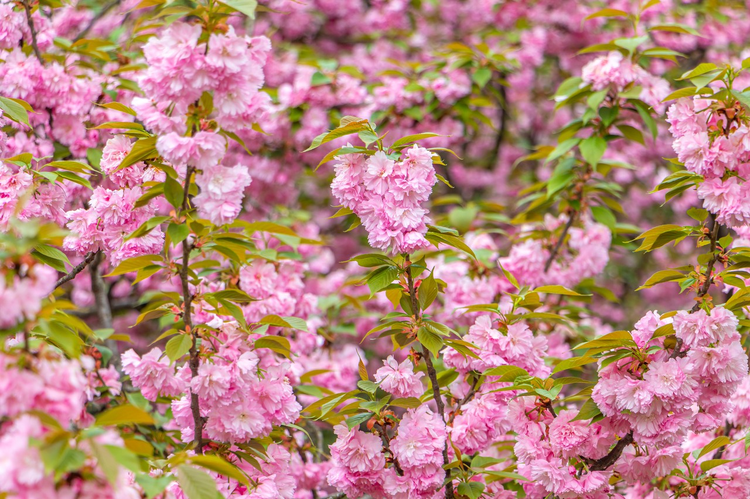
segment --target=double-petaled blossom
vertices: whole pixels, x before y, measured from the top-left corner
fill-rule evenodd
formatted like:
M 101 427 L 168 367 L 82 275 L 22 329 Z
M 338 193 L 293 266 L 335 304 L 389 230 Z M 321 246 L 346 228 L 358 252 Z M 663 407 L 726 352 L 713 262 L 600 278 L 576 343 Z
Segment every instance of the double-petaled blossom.
M 384 250 L 390 249 L 395 253 L 410 253 L 429 245 L 423 234 L 427 233 L 428 211 L 422 206 L 428 199 L 437 180 L 432 160 L 432 153 L 424 148 L 415 145 L 403 151 L 400 159 L 395 159 L 379 151 L 365 159 L 360 155 L 349 154 L 340 156 L 334 167 L 336 173 L 331 188 L 335 197 L 343 206 L 352 210 L 360 219 L 368 234 L 368 241 L 372 247 Z

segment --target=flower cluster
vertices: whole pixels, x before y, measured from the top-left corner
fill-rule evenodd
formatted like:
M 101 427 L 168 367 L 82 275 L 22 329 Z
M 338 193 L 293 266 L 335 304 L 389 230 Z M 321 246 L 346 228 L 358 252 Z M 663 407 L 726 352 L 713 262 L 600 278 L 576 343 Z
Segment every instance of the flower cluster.
M 145 397 L 154 400 L 158 396 L 183 397 L 172 400 L 172 409 L 177 427 L 181 430 L 183 440 L 190 443 L 195 437 L 195 425 L 192 412 L 190 394 L 197 395 L 200 402 L 201 416 L 206 419 L 205 430 L 206 437 L 216 441 L 240 443 L 269 434 L 273 425 L 289 424 L 297 419 L 301 408 L 295 398 L 287 377 L 290 367 L 288 363 L 275 363 L 260 369 L 258 356 L 232 327 L 224 327 L 228 332 L 220 334 L 220 343 L 216 348 L 216 355 L 210 359 L 202 359 L 196 376 L 192 377 L 188 365 L 182 365 L 175 375 L 175 367 L 170 365 L 167 359 L 162 359 L 161 351 L 157 348 L 140 358 L 133 350 L 123 353 L 123 371 L 131 377 L 134 386 L 142 390 Z
M 610 473 L 599 471 L 581 473 L 573 466 L 568 466 L 568 458 L 578 456 L 593 459 L 601 458 L 606 454 L 614 437 L 603 425 L 586 421 L 573 421 L 577 411 L 565 410 L 553 417 L 548 411 L 540 410 L 531 403 L 528 398 L 518 398 L 510 402 L 508 409 L 514 430 L 519 434 L 515 444 L 514 451 L 519 461 L 518 472 L 531 480 L 523 485 L 527 498 L 540 499 L 547 497 L 550 493 L 563 498 L 593 497 L 598 498 L 609 497 L 610 488 L 608 484 Z
M 221 127 L 233 131 L 247 127 L 253 122 L 253 111 L 258 101 L 267 98 L 258 92 L 264 81 L 263 69 L 271 43 L 264 37 L 242 37 L 237 35 L 231 25 L 225 34 L 212 33 L 207 43 L 199 43 L 202 31 L 198 24 L 174 23 L 158 37 L 151 38 L 142 49 L 149 68 L 140 76 L 139 84 L 153 103 L 170 102 L 175 104 L 175 111 L 179 114 L 187 113 L 188 107 L 199 99 L 204 92 L 213 92 L 215 118 Z
M 127 239 L 129 235 L 155 214 L 157 205 L 153 200 L 137 208 L 137 202 L 144 191 L 139 187 L 114 190 L 98 187 L 92 193 L 88 208 L 69 211 L 67 215 L 69 220 L 68 225 L 72 233 L 64 240 L 64 249 L 82 255 L 89 252 L 102 250 L 106 252 L 111 263 L 115 265 L 125 259 L 146 254 L 157 254 L 163 248 L 164 234 L 159 226 L 142 236 Z
M 542 239 L 527 239 L 513 246 L 507 256 L 499 259 L 500 265 L 512 274 L 520 283 L 535 286 L 546 284 L 564 284 L 574 282 L 599 274 L 609 261 L 609 251 L 612 236 L 608 228 L 601 224 L 589 220 L 584 222 L 583 227 L 571 227 L 568 233 L 569 242 L 565 250 L 557 254 L 547 269 L 545 268 L 552 252 Z M 565 216 L 557 219 L 547 215 L 544 226 L 547 230 L 553 230 L 564 224 Z
M 669 107 L 667 120 L 671 125 L 669 130 L 674 138 L 672 146 L 688 171 L 701 175 L 704 179 L 698 188 L 698 195 L 703 201 L 703 206 L 710 212 L 715 214 L 719 223 L 732 227 L 740 227 L 750 224 L 750 207 L 746 201 L 750 195 L 750 185 L 745 181 L 750 173 L 750 127 L 734 117 L 740 113 L 741 109 L 733 109 L 712 112 L 712 101 L 696 97 L 679 99 Z
M 426 149 L 416 145 L 404 151 L 402 158 L 398 161 L 379 151 L 365 159 L 361 154 L 348 154 L 339 156 L 335 167 L 336 174 L 331 186 L 332 192 L 338 201 L 357 215 L 368 232 L 368 241 L 372 247 L 385 250 L 390 248 L 394 253 L 411 252 L 429 245 L 423 234 L 427 233 L 428 211 L 421 206 L 428 199 L 437 180 L 432 161 L 432 153 Z
M 619 92 L 631 84 L 642 86 L 639 97 L 649 105 L 658 108 L 663 112 L 664 105 L 662 101 L 670 92 L 670 87 L 667 81 L 662 78 L 653 75 L 631 60 L 626 58 L 620 51 L 613 51 L 604 56 L 594 59 L 583 67 L 581 77 L 584 82 L 591 84 L 593 90 L 599 91 L 606 89 L 612 89 Z
M 702 309 L 694 313 L 679 312 L 673 319 L 673 325 L 678 342 L 673 355 L 664 350 L 648 355 L 645 362 L 634 368 L 632 358 L 625 358 L 601 368 L 599 373 L 600 379 L 591 396 L 603 414 L 609 417 L 613 423 L 629 429 L 637 442 L 662 447 L 681 443 L 688 428 L 704 431 L 716 428 L 731 409 L 731 396 L 748 373 L 748 360 L 739 340 L 736 316 L 721 307 L 716 307 L 708 315 Z M 651 312 L 636 325 L 633 337 L 640 349 L 660 343 L 663 338 L 650 339 L 655 330 L 667 323 Z
M 56 271 L 44 265 L 37 264 L 29 266 L 23 264 L 18 268 L 0 275 L 0 299 L 5 305 L 4 312 L 0 318 L 0 328 L 10 328 L 23 321 L 33 319 L 41 309 L 42 301 L 54 291 L 57 277 Z
M 334 427 L 338 439 L 331 446 L 331 468 L 328 474 L 328 483 L 352 497 L 357 497 L 366 494 L 387 499 L 399 499 L 404 497 L 431 498 L 441 486 L 445 476 L 442 454 L 447 437 L 446 426 L 439 416 L 423 405 L 416 409 L 409 409 L 401 419 L 396 436 L 391 439 L 390 445 L 394 466 L 387 467 L 381 438 L 371 433 L 366 433 L 355 428 L 349 431 L 344 424 Z
M 398 398 L 419 397 L 423 394 L 424 388 L 420 380 L 425 374 L 420 372 L 415 373 L 413 364 L 409 358 L 400 363 L 393 356 L 389 356 L 386 360 L 383 361 L 384 365 L 375 374 L 375 380 L 380 384 L 380 388 Z

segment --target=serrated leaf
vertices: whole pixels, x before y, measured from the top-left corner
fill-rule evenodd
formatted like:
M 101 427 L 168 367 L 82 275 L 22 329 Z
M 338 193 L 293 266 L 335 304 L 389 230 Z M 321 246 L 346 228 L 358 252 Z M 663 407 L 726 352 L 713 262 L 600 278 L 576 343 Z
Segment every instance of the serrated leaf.
M 249 481 L 245 475 L 238 467 L 222 458 L 215 455 L 204 454 L 190 457 L 190 462 L 197 465 L 218 473 L 226 477 L 231 478 L 247 486 L 249 485 Z
M 698 459 L 712 451 L 716 450 L 731 443 L 731 439 L 726 436 L 719 436 L 710 442 L 699 451 L 696 450 L 697 454 L 694 458 Z
M 124 404 L 107 410 L 96 417 L 95 426 L 110 426 L 134 424 L 141 424 L 150 425 L 155 423 L 150 414 L 143 410 L 129 404 Z
M 173 362 L 180 358 L 188 352 L 192 345 L 192 339 L 190 335 L 186 334 L 180 334 L 175 336 L 168 341 L 165 347 L 165 351 L 169 359 Z
M 214 479 L 207 473 L 197 468 L 187 465 L 180 465 L 175 469 L 175 473 L 178 483 L 188 499 L 217 499 L 219 493 Z
M 506 365 L 489 369 L 482 374 L 488 376 L 500 376 L 499 382 L 511 382 L 521 376 L 529 376 L 529 374 L 526 370 L 516 366 Z
M 443 345 L 443 341 L 440 336 L 428 330 L 424 327 L 420 327 L 417 334 L 417 338 L 420 343 L 437 358 L 439 354 L 439 352 Z
M 535 292 L 541 293 L 562 295 L 569 296 L 574 296 L 583 297 L 592 296 L 589 294 L 581 294 L 577 292 L 560 285 L 546 285 L 534 289 Z
M 607 142 L 602 137 L 596 136 L 592 136 L 582 141 L 579 147 L 581 154 L 586 162 L 593 167 L 596 167 L 603 156 L 607 148 Z
M 570 421 L 587 420 L 591 419 L 602 413 L 601 412 L 593 399 L 588 399 L 583 405 L 578 414 Z
M 130 258 L 122 262 L 111 272 L 104 277 L 108 277 L 120 275 L 136 271 L 154 263 L 154 261 L 161 260 L 161 255 L 143 255 L 136 257 Z
M 290 343 L 286 338 L 278 336 L 269 335 L 256 339 L 254 343 L 254 348 L 266 348 L 278 353 L 287 358 L 291 358 Z
M 30 127 L 29 119 L 27 109 L 15 99 L 4 97 L 0 97 L 0 108 L 3 112 L 3 116 L 8 118 L 13 121 L 24 124 Z

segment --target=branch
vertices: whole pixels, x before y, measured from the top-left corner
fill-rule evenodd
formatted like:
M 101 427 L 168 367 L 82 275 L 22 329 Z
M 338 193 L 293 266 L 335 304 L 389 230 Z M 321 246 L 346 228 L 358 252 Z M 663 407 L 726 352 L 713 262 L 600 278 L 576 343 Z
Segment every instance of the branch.
M 606 470 L 616 462 L 620 457 L 625 447 L 634 442 L 632 430 L 625 437 L 621 438 L 607 455 L 599 460 L 589 461 L 591 464 L 589 469 L 592 471 L 602 471 Z
M 499 84 L 493 86 L 499 95 L 498 101 L 498 116 L 499 126 L 487 165 L 487 169 L 493 169 L 500 155 L 502 147 L 502 143 L 507 126 L 508 112 L 506 108 L 508 103 L 505 86 Z M 501 77 L 504 76 L 501 72 Z
M 97 316 L 101 327 L 110 330 L 113 326 L 112 312 L 108 294 L 108 287 L 102 278 L 100 266 L 104 259 L 104 255 L 101 251 L 97 251 L 89 269 L 91 276 L 91 286 L 95 299 Z M 112 356 L 111 361 L 118 371 L 121 371 L 121 365 L 118 346 L 116 340 L 106 339 L 104 345 L 112 351 Z
M 564 241 L 567 234 L 575 220 L 576 216 L 576 212 L 571 213 L 567 222 L 563 229 L 561 235 L 549 256 L 545 264 L 544 271 L 548 272 L 550 267 L 558 253 Z
M 96 256 L 98 252 L 88 252 L 85 256 L 83 261 L 76 266 L 67 274 L 59 279 L 56 283 L 55 288 L 57 288 L 69 281 L 73 279 L 81 272 L 93 261 Z
M 386 450 L 392 457 L 394 466 L 399 476 L 403 476 L 403 471 L 398 462 L 395 455 L 390 447 L 390 441 L 385 427 L 380 424 L 375 423 L 374 427 L 377 429 L 380 434 L 383 444 L 383 446 Z
M 429 350 L 423 347 L 424 353 L 424 358 L 428 374 L 432 387 L 434 399 L 436 403 L 438 412 L 445 424 L 446 421 L 444 404 L 440 394 L 440 389 L 437 378 L 437 374 L 431 359 Z M 411 268 L 411 262 L 407 253 L 405 259 L 407 282 L 411 303 L 412 310 L 415 315 L 415 319 L 419 320 L 421 316 L 417 299 Z M 455 499 L 451 477 L 451 469 L 446 469 L 445 499 Z M 448 442 L 447 439 L 442 452 L 444 465 L 447 466 L 450 462 L 448 455 Z
M 189 351 L 190 355 L 189 366 L 192 378 L 197 377 L 200 364 L 200 354 L 197 343 L 199 337 L 193 327 L 191 309 L 193 297 L 189 288 L 189 259 L 192 245 L 187 238 L 182 241 L 182 264 L 180 270 L 180 276 L 183 298 L 183 318 L 186 332 L 192 335 L 192 343 Z M 194 421 L 194 440 L 197 452 L 203 454 L 203 429 L 206 422 L 200 413 L 199 396 L 191 390 L 191 410 Z M 181 210 L 183 214 L 187 213 L 189 205 L 189 189 L 194 167 L 188 167 L 185 180 L 183 200 Z
M 38 47 L 36 30 L 33 21 L 32 16 L 31 9 L 29 5 L 29 0 L 23 0 L 22 3 L 24 7 L 25 12 L 28 26 L 30 31 L 31 37 L 32 42 L 31 43 L 33 51 L 36 57 L 42 65 L 45 65 L 40 51 Z
M 713 282 L 712 272 L 715 264 L 718 260 L 718 255 L 715 254 L 718 239 L 720 239 L 722 233 L 727 229 L 717 222 L 715 214 L 711 213 L 709 216 L 709 220 L 708 224 L 710 232 L 710 250 L 711 256 L 707 264 L 707 267 L 704 275 L 705 279 L 702 285 L 699 289 L 697 296 L 698 301 L 691 310 L 691 313 L 696 312 L 700 307 L 700 299 L 707 295 Z
M 459 401 L 457 403 L 454 410 L 449 417 L 448 424 L 451 424 L 459 413 L 461 407 L 470 401 L 477 393 L 482 379 L 481 375 L 476 378 L 474 383 L 471 387 L 468 393 Z
M 108 3 L 104 5 L 98 13 L 91 19 L 87 25 L 73 40 L 74 43 L 85 37 L 88 32 L 92 29 L 94 25 L 106 15 L 109 11 L 120 3 L 120 0 L 113 0 Z

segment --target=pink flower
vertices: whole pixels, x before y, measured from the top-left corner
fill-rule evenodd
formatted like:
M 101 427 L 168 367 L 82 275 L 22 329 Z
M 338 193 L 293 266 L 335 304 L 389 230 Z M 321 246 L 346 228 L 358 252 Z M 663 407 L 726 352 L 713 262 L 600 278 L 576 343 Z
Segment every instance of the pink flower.
M 162 356 L 162 352 L 159 348 L 155 348 L 141 357 L 131 349 L 122 354 L 122 360 L 123 372 L 130 376 L 133 385 L 140 389 L 146 399 L 155 401 L 159 395 L 168 396 L 176 396 L 184 392 L 187 388 L 181 379 L 175 377 L 174 367 L 169 365 L 169 359 Z
M 570 421 L 577 415 L 577 411 L 563 410 L 558 415 L 552 422 L 549 427 L 549 438 L 551 447 L 555 453 L 564 457 L 571 457 L 580 453 L 580 448 L 586 444 L 588 439 L 591 438 L 590 426 L 588 421 Z
M 391 355 L 385 360 L 383 361 L 384 365 L 375 374 L 376 381 L 380 383 L 381 388 L 398 398 L 418 397 L 422 395 L 424 388 L 420 380 L 425 374 L 420 372 L 416 373 L 413 370 L 413 363 L 407 358 L 400 365 Z
M 707 327 L 707 314 L 700 308 L 697 312 L 691 313 L 680 311 L 674 316 L 673 323 L 676 337 L 682 339 L 685 346 L 692 348 L 697 346 L 706 345 L 712 341 L 712 337 Z
M 202 191 L 193 199 L 199 210 L 200 216 L 207 218 L 215 224 L 220 225 L 231 223 L 238 216 L 241 211 L 245 188 L 249 186 L 252 180 L 245 166 L 239 165 L 229 168 L 218 164 L 204 168 L 196 178 L 196 182 Z
M 363 432 L 357 429 L 348 430 L 344 424 L 335 427 L 334 430 L 338 438 L 336 442 L 330 446 L 332 458 L 342 464 L 350 471 L 354 473 L 360 473 L 381 470 L 385 464 L 384 458 L 382 452 L 382 444 L 379 438 L 375 435 Z

